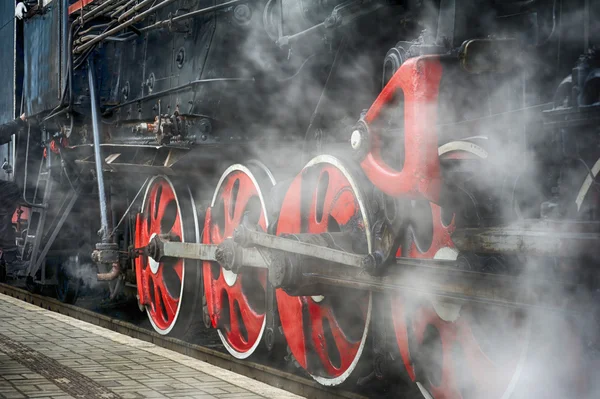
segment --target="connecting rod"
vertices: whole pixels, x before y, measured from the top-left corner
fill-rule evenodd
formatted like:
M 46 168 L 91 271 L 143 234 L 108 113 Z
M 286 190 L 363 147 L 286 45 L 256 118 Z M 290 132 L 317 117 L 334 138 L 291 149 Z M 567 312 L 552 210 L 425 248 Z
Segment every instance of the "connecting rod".
M 140 251 L 158 261 L 168 257 L 192 259 L 217 262 L 227 270 L 239 273 L 243 267 L 268 268 L 269 280 L 274 288 L 280 288 L 292 295 L 307 296 L 333 292 L 332 287 L 358 289 L 384 293 L 405 292 L 438 300 L 465 301 L 477 303 L 559 311 L 584 311 L 590 302 L 590 298 L 583 298 L 578 294 L 585 291 L 576 283 L 521 276 L 474 272 L 459 268 L 456 261 L 425 260 L 406 258 L 399 258 L 385 269 L 385 276 L 372 276 L 356 265 L 366 256 L 352 254 L 348 259 L 352 264 L 343 264 L 337 250 L 309 243 L 278 237 L 273 237 L 263 233 L 247 230 L 234 236 L 245 245 L 241 245 L 231 238 L 218 245 L 174 242 L 165 236 L 153 236 L 148 246 Z M 267 244 L 277 248 L 262 247 L 257 243 Z M 266 235 L 273 240 L 262 242 Z

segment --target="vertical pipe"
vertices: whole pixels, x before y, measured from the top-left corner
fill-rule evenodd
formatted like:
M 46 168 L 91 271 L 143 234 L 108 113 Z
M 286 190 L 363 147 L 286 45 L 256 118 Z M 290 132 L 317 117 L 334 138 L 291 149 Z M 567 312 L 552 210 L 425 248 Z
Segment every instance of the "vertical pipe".
M 68 39 L 67 41 L 68 33 L 68 16 L 69 0 L 63 0 L 61 4 L 62 9 L 61 11 L 62 15 L 61 28 L 61 54 L 62 63 L 61 68 L 61 72 L 58 77 L 63 80 L 60 85 L 62 89 L 59 94 L 59 98 L 66 88 L 67 80 L 66 75 L 68 64 Z
M 588 53 L 587 52 L 590 47 L 589 43 L 590 35 L 590 1 L 588 0 L 584 0 L 584 10 L 583 14 L 584 22 L 583 20 L 584 32 L 584 53 Z
M 88 76 L 90 97 L 92 116 L 92 122 L 94 146 L 94 151 L 95 161 L 99 199 L 101 218 L 101 223 L 102 243 L 109 243 L 109 228 L 107 210 L 107 204 L 103 172 L 103 159 L 101 153 L 100 142 L 101 138 L 100 131 L 100 119 L 98 107 L 98 102 L 96 90 L 96 84 L 93 58 L 90 56 L 88 59 Z

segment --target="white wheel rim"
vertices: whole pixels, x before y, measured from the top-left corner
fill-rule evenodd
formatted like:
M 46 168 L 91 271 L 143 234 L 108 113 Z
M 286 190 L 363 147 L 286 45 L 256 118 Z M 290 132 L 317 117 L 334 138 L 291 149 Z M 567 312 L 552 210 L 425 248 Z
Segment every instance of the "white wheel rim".
M 257 190 L 258 196 L 261 203 L 261 209 L 265 217 L 265 223 L 268 228 L 269 224 L 268 215 L 266 208 L 266 203 L 260 186 L 253 173 L 246 166 L 239 164 L 234 164 L 227 168 L 221 177 L 216 187 L 211 203 L 211 208 L 214 208 L 218 199 L 218 195 L 225 180 L 232 172 L 239 171 L 247 175 L 250 179 Z M 224 347 L 234 358 L 241 359 L 245 359 L 252 355 L 262 340 L 266 324 L 266 313 L 260 331 L 260 332 L 253 346 L 246 352 L 240 352 L 236 350 L 228 343 L 226 338 L 219 327 L 217 333 Z M 231 271 L 226 270 L 222 267 L 220 267 L 221 272 L 226 283 L 230 287 L 234 285 L 237 280 L 237 274 Z M 275 180 L 272 174 L 264 164 L 259 161 L 249 161 L 248 164 L 253 164 L 262 170 L 272 185 L 276 184 Z

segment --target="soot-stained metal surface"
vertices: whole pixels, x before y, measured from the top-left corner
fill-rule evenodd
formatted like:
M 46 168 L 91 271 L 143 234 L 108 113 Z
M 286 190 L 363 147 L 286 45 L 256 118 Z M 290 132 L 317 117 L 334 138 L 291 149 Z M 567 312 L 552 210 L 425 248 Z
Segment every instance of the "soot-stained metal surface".
M 60 100 L 61 42 L 61 13 L 57 2 L 52 2 L 43 14 L 33 16 L 25 21 L 24 28 L 24 85 L 23 89 L 25 98 L 24 111 L 29 115 L 34 115 L 46 110 L 50 110 L 56 107 Z M 11 15 L 15 14 L 11 7 Z
M 4 124 L 14 118 L 14 108 L 15 104 L 14 93 L 14 65 L 15 43 L 15 31 L 14 2 L 4 1 L 0 3 L 0 98 L 0 124 Z
M 5 353 L 10 357 L 28 368 L 32 371 L 46 378 L 66 393 L 76 398 L 86 398 L 119 399 L 120 396 L 89 378 L 47 356 L 28 347 L 12 339 L 5 335 L 0 334 L 0 351 Z

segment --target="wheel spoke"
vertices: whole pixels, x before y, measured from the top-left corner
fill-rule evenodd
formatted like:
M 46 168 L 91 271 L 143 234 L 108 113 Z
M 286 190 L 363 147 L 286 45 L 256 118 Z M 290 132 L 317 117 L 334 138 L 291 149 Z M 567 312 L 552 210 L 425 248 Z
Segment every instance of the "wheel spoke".
M 183 271 L 184 265 L 182 260 L 179 260 L 173 267 L 173 268 L 179 279 L 179 280 L 183 282 Z
M 155 291 L 160 295 L 155 298 L 160 301 L 163 306 L 167 316 L 166 318 L 163 317 L 166 322 L 171 322 L 175 316 L 177 312 L 178 299 L 171 296 L 167 288 L 164 283 L 164 279 L 162 273 L 162 269 L 159 269 L 159 273 L 153 276 Z M 157 312 L 163 313 L 161 308 L 157 308 Z
M 233 232 L 233 230 L 241 224 L 245 210 L 251 198 L 257 194 L 256 189 L 248 177 L 238 179 L 240 182 L 235 208 L 233 212 L 233 216 L 230 221 L 231 235 Z
M 196 317 L 194 292 L 197 292 L 198 279 L 194 277 L 199 271 L 194 270 L 194 261 L 189 261 L 190 266 L 187 270 L 183 260 L 176 260 L 157 263 L 149 257 L 140 256 L 135 260 L 138 289 L 141 304 L 145 305 L 151 323 L 157 333 L 183 335 L 192 321 Z M 195 242 L 195 227 L 197 223 L 193 212 L 194 202 L 188 191 L 185 195 L 180 197 L 173 184 L 166 176 L 155 176 L 150 182 L 146 191 L 142 208 L 143 212 L 136 221 L 135 244 L 137 248 L 146 246 L 153 234 L 169 234 L 171 240 L 183 242 L 187 240 Z M 190 292 L 189 300 L 185 303 L 184 292 Z M 190 278 L 184 277 L 191 272 Z M 184 304 L 186 311 L 182 310 Z
M 318 382 L 328 385 L 338 385 L 348 378 L 356 367 L 362 353 L 370 320 L 371 294 L 367 292 L 356 295 L 344 295 L 316 300 L 310 297 L 291 297 L 281 290 L 277 290 L 277 301 L 284 334 L 294 357 Z M 365 252 L 370 249 L 367 217 L 361 213 L 360 193 L 354 192 L 351 176 L 339 161 L 327 156 L 322 156 L 312 161 L 292 182 L 284 199 L 277 227 L 277 234 L 342 232 L 363 235 L 367 244 Z M 308 363 L 308 350 L 314 351 L 319 364 Z M 357 302 L 352 312 L 343 310 Z M 303 333 L 309 331 L 310 337 L 305 337 Z
M 266 288 L 267 274 L 265 270 L 242 272 L 236 275 L 225 271 L 219 266 L 204 262 L 203 266 L 205 295 L 207 299 L 209 315 L 214 324 L 220 331 L 220 336 L 226 349 L 236 358 L 244 358 L 252 354 L 258 345 L 264 326 L 266 299 Z M 210 230 L 208 243 L 219 244 L 225 239 L 232 236 L 234 231 L 244 220 L 246 212 L 250 212 L 248 222 L 257 223 L 261 230 L 266 231 L 268 222 L 264 210 L 265 204 L 260 202 L 260 188 L 255 185 L 255 179 L 249 169 L 239 165 L 233 165 L 223 174 L 211 207 L 211 222 L 204 227 Z M 247 295 L 258 298 L 253 303 Z M 245 279 L 246 272 L 252 279 Z M 257 204 L 261 207 L 250 206 Z

